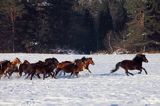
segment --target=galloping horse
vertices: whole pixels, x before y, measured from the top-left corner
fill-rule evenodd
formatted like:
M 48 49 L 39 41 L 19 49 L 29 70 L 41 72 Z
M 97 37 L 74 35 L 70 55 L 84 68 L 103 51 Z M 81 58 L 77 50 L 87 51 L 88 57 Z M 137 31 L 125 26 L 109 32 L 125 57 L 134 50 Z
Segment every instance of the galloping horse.
M 21 63 L 20 59 L 16 57 L 13 61 L 9 62 L 11 63 L 9 66 L 9 68 L 8 66 L 4 73 L 5 77 L 7 76 L 8 73 L 8 78 L 10 78 L 10 77 L 13 73 L 14 72 L 20 73 L 19 72 L 19 67 Z
M 64 74 L 64 76 L 66 71 L 62 69 L 65 67 L 70 67 L 68 66 L 69 64 L 71 68 L 72 65 L 73 67 L 73 63 L 74 64 L 81 67 L 80 69 L 79 67 L 79 71 L 84 71 L 82 70 L 87 69 L 91 74 L 90 68 L 89 70 L 89 66 L 90 64 L 94 65 L 95 64 L 92 59 L 90 56 L 90 58 L 82 57 L 83 58 L 74 60 L 74 62 L 69 61 L 65 61 L 58 64 L 57 67 L 56 72 L 56 76 L 59 72 L 59 71 L 63 70 Z M 83 69 L 81 66 L 83 62 Z M 67 73 L 69 73 L 68 71 Z
M 64 61 L 60 63 L 58 63 L 58 64 L 55 71 L 55 75 L 57 76 L 57 75 L 61 70 L 62 72 L 62 69 L 68 65 L 73 64 L 74 64 L 74 62 L 68 61 Z M 65 76 L 65 71 L 63 69 L 64 74 Z
M 81 60 L 85 62 L 86 66 L 85 64 L 85 69 L 86 69 L 91 73 L 90 69 L 89 68 L 90 63 L 91 65 L 95 65 L 95 64 L 92 58 L 90 56 L 89 58 L 83 57 Z
M 30 79 L 31 81 L 33 77 L 35 74 L 38 78 L 42 78 L 40 76 L 41 73 L 43 75 L 43 79 L 45 79 L 47 74 L 53 78 L 54 77 L 55 79 L 55 73 L 53 71 L 57 64 L 58 60 L 51 58 L 49 58 L 44 61 L 46 62 L 40 61 L 39 61 L 35 63 L 29 63 L 29 62 L 25 60 L 23 64 L 21 64 L 19 70 L 20 70 L 20 74 L 22 77 L 22 72 L 25 72 L 23 73 L 28 74 L 26 78 L 28 78 L 30 75 Z
M 0 61 L 0 80 L 3 75 L 6 69 L 11 65 L 10 61 L 6 60 L 2 61 Z
M 85 62 L 81 60 L 77 60 L 74 62 L 69 61 L 65 61 L 63 62 L 58 64 L 57 67 L 56 71 L 56 75 L 60 72 L 58 71 L 62 71 L 62 70 L 66 73 L 71 73 L 70 78 L 73 74 L 76 75 L 78 77 L 79 72 L 82 71 L 83 71 L 83 70 L 86 66 Z
M 48 67 L 47 66 L 48 76 L 47 77 L 51 75 L 51 76 L 55 78 L 55 74 L 54 70 L 57 66 L 59 63 L 59 62 L 56 58 L 52 57 L 54 58 L 49 58 L 45 59 L 45 63 Z
M 19 70 L 19 74 L 21 78 L 23 72 L 26 74 L 24 75 L 28 74 L 28 72 L 27 68 L 30 63 L 29 61 L 25 60 L 24 61 L 21 65 L 20 63 Z
M 118 70 L 120 66 L 121 67 L 125 70 L 126 75 L 129 76 L 129 73 L 131 75 L 135 75 L 131 73 L 127 70 L 137 70 L 141 71 L 137 73 L 140 74 L 141 74 L 142 70 L 144 70 L 146 74 L 148 74 L 145 68 L 142 67 L 142 62 L 146 62 L 147 64 L 148 61 L 145 55 L 143 54 L 138 54 L 132 59 L 134 60 L 124 60 L 120 62 L 117 63 L 115 69 L 111 70 L 111 74 L 112 73 Z

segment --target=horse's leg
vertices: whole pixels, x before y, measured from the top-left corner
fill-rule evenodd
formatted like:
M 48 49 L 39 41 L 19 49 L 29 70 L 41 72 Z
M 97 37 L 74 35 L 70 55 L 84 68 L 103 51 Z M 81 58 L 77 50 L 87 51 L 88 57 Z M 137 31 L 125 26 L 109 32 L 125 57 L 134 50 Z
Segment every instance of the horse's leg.
M 35 73 L 33 73 L 35 72 L 31 73 L 31 75 L 30 79 L 31 81 Z
M 18 71 L 17 73 L 17 77 L 20 78 L 21 77 Z
M 74 72 L 71 72 L 70 77 L 71 78 Z
M 37 77 L 40 79 L 41 78 L 39 74 L 37 74 Z
M 143 69 L 139 69 L 138 75 L 139 74 L 141 74 L 142 70 Z
M 5 78 L 6 76 L 7 78 L 7 74 L 9 70 L 8 67 L 4 72 L 3 74 Z
M 87 67 L 86 65 L 86 69 L 87 69 L 89 73 L 92 73 L 89 68 L 89 64 Z
M 129 72 L 128 70 L 128 72 L 129 74 L 133 76 L 134 74 Z
M 125 72 L 128 77 L 129 75 L 127 68 L 126 70 L 125 68 Z
M 4 77 L 7 77 L 7 73 L 5 72 L 3 73 Z
M 3 74 L 4 73 L 0 73 L 0 80 L 2 78 Z
M 13 72 L 13 71 L 9 72 L 8 73 L 8 78 L 10 78 L 12 76 Z
M 79 72 L 74 73 L 76 74 L 77 78 L 80 77 L 78 76 Z
M 129 75 L 129 74 L 133 76 L 132 72 L 131 74 L 126 68 L 125 71 L 125 72 L 128 77 Z
M 19 74 L 20 78 L 22 75 L 22 71 L 20 69 Z
M 43 74 L 43 81 L 45 79 L 46 73 L 45 71 Z
M 59 68 L 58 67 L 55 71 L 55 76 L 57 76 L 57 75 L 61 69 Z
M 146 75 L 148 74 L 145 68 L 142 67 L 143 70 L 145 71 Z
M 56 80 L 56 76 L 54 72 L 52 72 L 49 74 L 53 77 L 51 78 L 55 78 Z M 53 73 L 53 74 L 52 75 L 52 73 Z
M 29 72 L 26 78 L 27 80 L 28 78 L 28 77 L 32 74 L 30 73 Z
M 89 68 L 88 71 L 90 73 L 92 73 Z

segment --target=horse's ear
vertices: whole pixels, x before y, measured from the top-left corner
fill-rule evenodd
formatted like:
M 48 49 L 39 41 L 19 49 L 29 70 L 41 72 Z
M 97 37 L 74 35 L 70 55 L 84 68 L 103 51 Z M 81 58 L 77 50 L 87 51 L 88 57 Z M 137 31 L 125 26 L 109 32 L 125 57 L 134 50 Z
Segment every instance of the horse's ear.
M 85 55 L 83 58 L 82 56 L 82 59 L 86 59 Z
M 82 61 L 86 60 L 86 57 L 82 57 Z

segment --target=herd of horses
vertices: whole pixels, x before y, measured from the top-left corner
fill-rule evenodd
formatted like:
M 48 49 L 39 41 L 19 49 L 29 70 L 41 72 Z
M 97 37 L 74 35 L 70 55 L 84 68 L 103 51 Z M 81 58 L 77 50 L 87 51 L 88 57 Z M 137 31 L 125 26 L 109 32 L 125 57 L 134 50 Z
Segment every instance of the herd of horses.
M 63 73 L 65 77 L 65 73 L 70 73 L 70 77 L 74 75 L 74 76 L 78 77 L 79 73 L 80 72 L 86 70 L 91 73 L 90 68 L 89 70 L 89 65 L 96 65 L 91 57 L 82 57 L 81 59 L 77 59 L 72 62 L 73 61 L 67 61 L 59 62 L 56 58 L 52 57 L 54 58 L 48 58 L 44 60 L 46 61 L 39 61 L 35 63 L 31 63 L 25 59 L 23 63 L 22 63 L 19 58 L 15 58 L 13 61 L 5 60 L 4 61 L 0 61 L 0 78 L 5 77 L 11 78 L 9 77 L 11 77 L 13 73 L 17 73 L 19 76 L 20 78 L 23 74 L 23 76 L 26 76 L 26 78 L 30 78 L 31 81 L 34 76 L 40 78 L 42 74 L 43 78 L 44 79 L 48 77 L 57 78 L 58 73 Z M 146 74 L 148 74 L 147 73 L 146 69 L 142 67 L 142 62 L 149 62 L 144 54 L 138 54 L 131 60 L 124 60 L 120 62 L 117 63 L 115 69 L 111 70 L 111 74 L 112 73 L 116 71 L 121 67 L 125 70 L 126 75 L 134 75 L 127 70 L 139 70 L 139 74 L 141 74 L 142 70 L 144 70 Z

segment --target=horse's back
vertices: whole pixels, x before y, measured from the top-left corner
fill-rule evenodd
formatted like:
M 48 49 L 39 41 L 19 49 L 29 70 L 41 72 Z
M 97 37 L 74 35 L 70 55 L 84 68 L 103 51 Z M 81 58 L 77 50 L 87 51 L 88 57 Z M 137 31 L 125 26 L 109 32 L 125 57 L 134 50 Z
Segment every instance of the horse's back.
M 53 57 L 54 58 L 49 58 L 45 59 L 45 62 L 49 63 L 58 64 L 59 63 L 58 59 L 57 59 Z
M 68 73 L 72 72 L 76 70 L 77 70 L 77 65 L 73 64 L 75 63 L 71 63 L 66 65 L 61 69 Z
M 73 64 L 73 62 L 69 61 L 64 61 L 60 63 L 58 63 L 57 68 L 62 68 L 70 64 Z
M 126 69 L 133 70 L 137 67 L 137 65 L 134 61 L 130 60 L 124 60 L 122 61 L 121 62 L 121 67 Z

